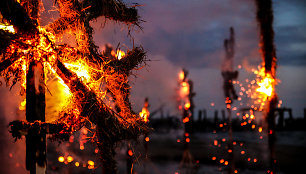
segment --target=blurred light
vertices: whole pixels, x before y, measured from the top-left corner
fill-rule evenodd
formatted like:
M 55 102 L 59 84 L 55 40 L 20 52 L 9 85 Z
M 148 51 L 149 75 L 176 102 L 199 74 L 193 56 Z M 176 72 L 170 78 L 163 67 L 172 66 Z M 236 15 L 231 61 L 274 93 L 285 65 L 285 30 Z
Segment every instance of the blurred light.
M 65 158 L 63 156 L 59 156 L 61 157 L 58 157 L 58 161 L 60 162 L 64 162 Z
M 73 161 L 74 160 L 72 156 L 68 156 L 67 159 L 68 164 L 69 163 Z
M 79 167 L 80 163 L 79 165 L 79 162 L 75 162 L 75 166 L 78 167 Z
M 133 156 L 133 153 L 131 149 L 128 150 L 128 155 L 131 156 Z

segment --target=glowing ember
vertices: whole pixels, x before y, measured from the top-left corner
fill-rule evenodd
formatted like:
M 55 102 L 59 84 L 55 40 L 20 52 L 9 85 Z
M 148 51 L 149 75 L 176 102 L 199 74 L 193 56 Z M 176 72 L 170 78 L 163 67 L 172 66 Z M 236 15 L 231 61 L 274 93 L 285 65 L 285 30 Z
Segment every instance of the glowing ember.
M 94 169 L 94 165 L 95 163 L 93 161 L 89 160 L 88 163 L 88 169 Z
M 67 159 L 68 164 L 69 163 L 73 161 L 74 160 L 72 156 L 68 156 Z
M 128 154 L 129 156 L 133 156 L 133 152 L 130 148 L 128 151 Z
M 189 143 L 190 142 L 190 138 L 186 138 L 186 142 Z
M 58 157 L 58 161 L 60 162 L 64 162 L 65 158 L 63 156 L 59 156 L 61 157 Z

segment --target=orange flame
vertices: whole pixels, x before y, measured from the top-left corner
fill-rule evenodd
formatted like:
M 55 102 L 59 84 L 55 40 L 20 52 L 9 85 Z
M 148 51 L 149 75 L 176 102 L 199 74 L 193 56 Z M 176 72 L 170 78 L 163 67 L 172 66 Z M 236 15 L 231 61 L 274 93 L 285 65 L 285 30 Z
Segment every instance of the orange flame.
M 139 114 L 141 118 L 143 118 L 145 122 L 148 122 L 149 121 L 148 118 L 150 114 L 150 113 L 147 108 L 143 107 L 145 108 L 142 108 L 142 110 Z

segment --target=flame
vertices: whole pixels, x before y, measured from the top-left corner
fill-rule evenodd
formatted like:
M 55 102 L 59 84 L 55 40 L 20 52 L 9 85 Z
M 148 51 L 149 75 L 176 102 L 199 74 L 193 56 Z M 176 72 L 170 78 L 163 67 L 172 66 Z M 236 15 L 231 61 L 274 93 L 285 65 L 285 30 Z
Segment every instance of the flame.
M 0 29 L 3 30 L 7 31 L 11 33 L 15 33 L 15 31 L 13 27 L 13 25 L 8 25 L 0 23 Z
M 24 109 L 25 111 L 26 105 L 26 98 L 20 103 L 19 110 L 23 111 Z
M 270 73 L 265 73 L 265 68 L 263 67 L 259 69 L 261 70 L 254 71 L 254 74 L 256 74 L 258 79 L 257 78 L 257 82 L 258 88 L 255 90 L 264 96 L 269 97 L 274 93 L 274 87 L 276 84 L 276 80 L 272 76 Z
M 117 55 L 117 59 L 120 60 L 125 56 L 125 52 L 121 51 L 122 50 L 117 50 L 117 54 L 115 55 Z
M 139 114 L 141 118 L 143 118 L 145 122 L 146 122 L 150 121 L 148 119 L 150 113 L 147 108 L 143 107 L 145 108 L 142 108 L 142 110 Z
M 115 56 L 118 60 L 122 60 L 120 59 L 124 58 L 125 54 L 125 52 L 120 50 L 119 48 L 116 53 L 113 49 L 111 52 L 111 54 L 114 58 Z
M 76 73 L 78 77 L 82 79 L 86 83 L 90 82 L 91 78 L 89 71 L 89 66 L 83 62 L 79 60 L 78 61 L 69 63 L 64 63 L 65 66 L 70 70 Z
M 183 81 L 183 80 L 185 76 L 183 71 L 180 71 L 179 76 L 179 80 L 182 81 Z

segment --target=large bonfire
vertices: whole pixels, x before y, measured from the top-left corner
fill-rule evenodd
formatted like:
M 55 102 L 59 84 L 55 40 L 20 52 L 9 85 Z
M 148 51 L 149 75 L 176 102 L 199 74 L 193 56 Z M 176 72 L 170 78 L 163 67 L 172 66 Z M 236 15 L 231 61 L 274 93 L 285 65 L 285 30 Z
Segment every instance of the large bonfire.
M 135 6 L 129 7 L 119 0 L 55 0 L 60 17 L 46 26 L 40 26 L 39 12 L 43 1 L 37 0 L 1 0 L 0 5 L 1 18 L 0 36 L 1 40 L 0 47 L 0 72 L 8 87 L 12 87 L 20 82 L 20 95 L 26 95 L 26 99 L 21 104 L 21 108 L 25 106 L 27 121 L 15 121 L 11 123 L 11 132 L 14 137 L 19 138 L 23 135 L 27 135 L 27 139 L 35 139 L 34 129 L 45 139 L 45 134 L 50 134 L 59 139 L 65 139 L 85 125 L 95 129 L 94 140 L 98 146 L 102 161 L 104 173 L 116 173 L 116 164 L 113 158 L 115 153 L 114 147 L 119 141 L 136 137 L 147 130 L 144 120 L 132 111 L 129 99 L 130 87 L 128 83 L 128 78 L 132 70 L 141 64 L 145 58 L 145 53 L 141 47 L 136 47 L 124 54 L 120 51 L 112 51 L 112 55 L 99 51 L 93 40 L 93 29 L 89 22 L 101 16 L 109 19 L 125 23 L 129 26 L 139 26 L 140 20 Z M 49 91 L 49 83 L 55 81 L 59 83 L 56 87 L 65 92 L 60 93 L 63 102 L 56 107 L 56 116 L 50 119 L 44 117 L 46 102 L 45 91 Z M 75 41 L 77 46 L 73 47 L 68 44 L 58 44 L 58 40 L 62 39 L 67 33 L 75 36 Z M 34 163 L 29 164 L 27 151 L 27 165 L 28 171 Z

